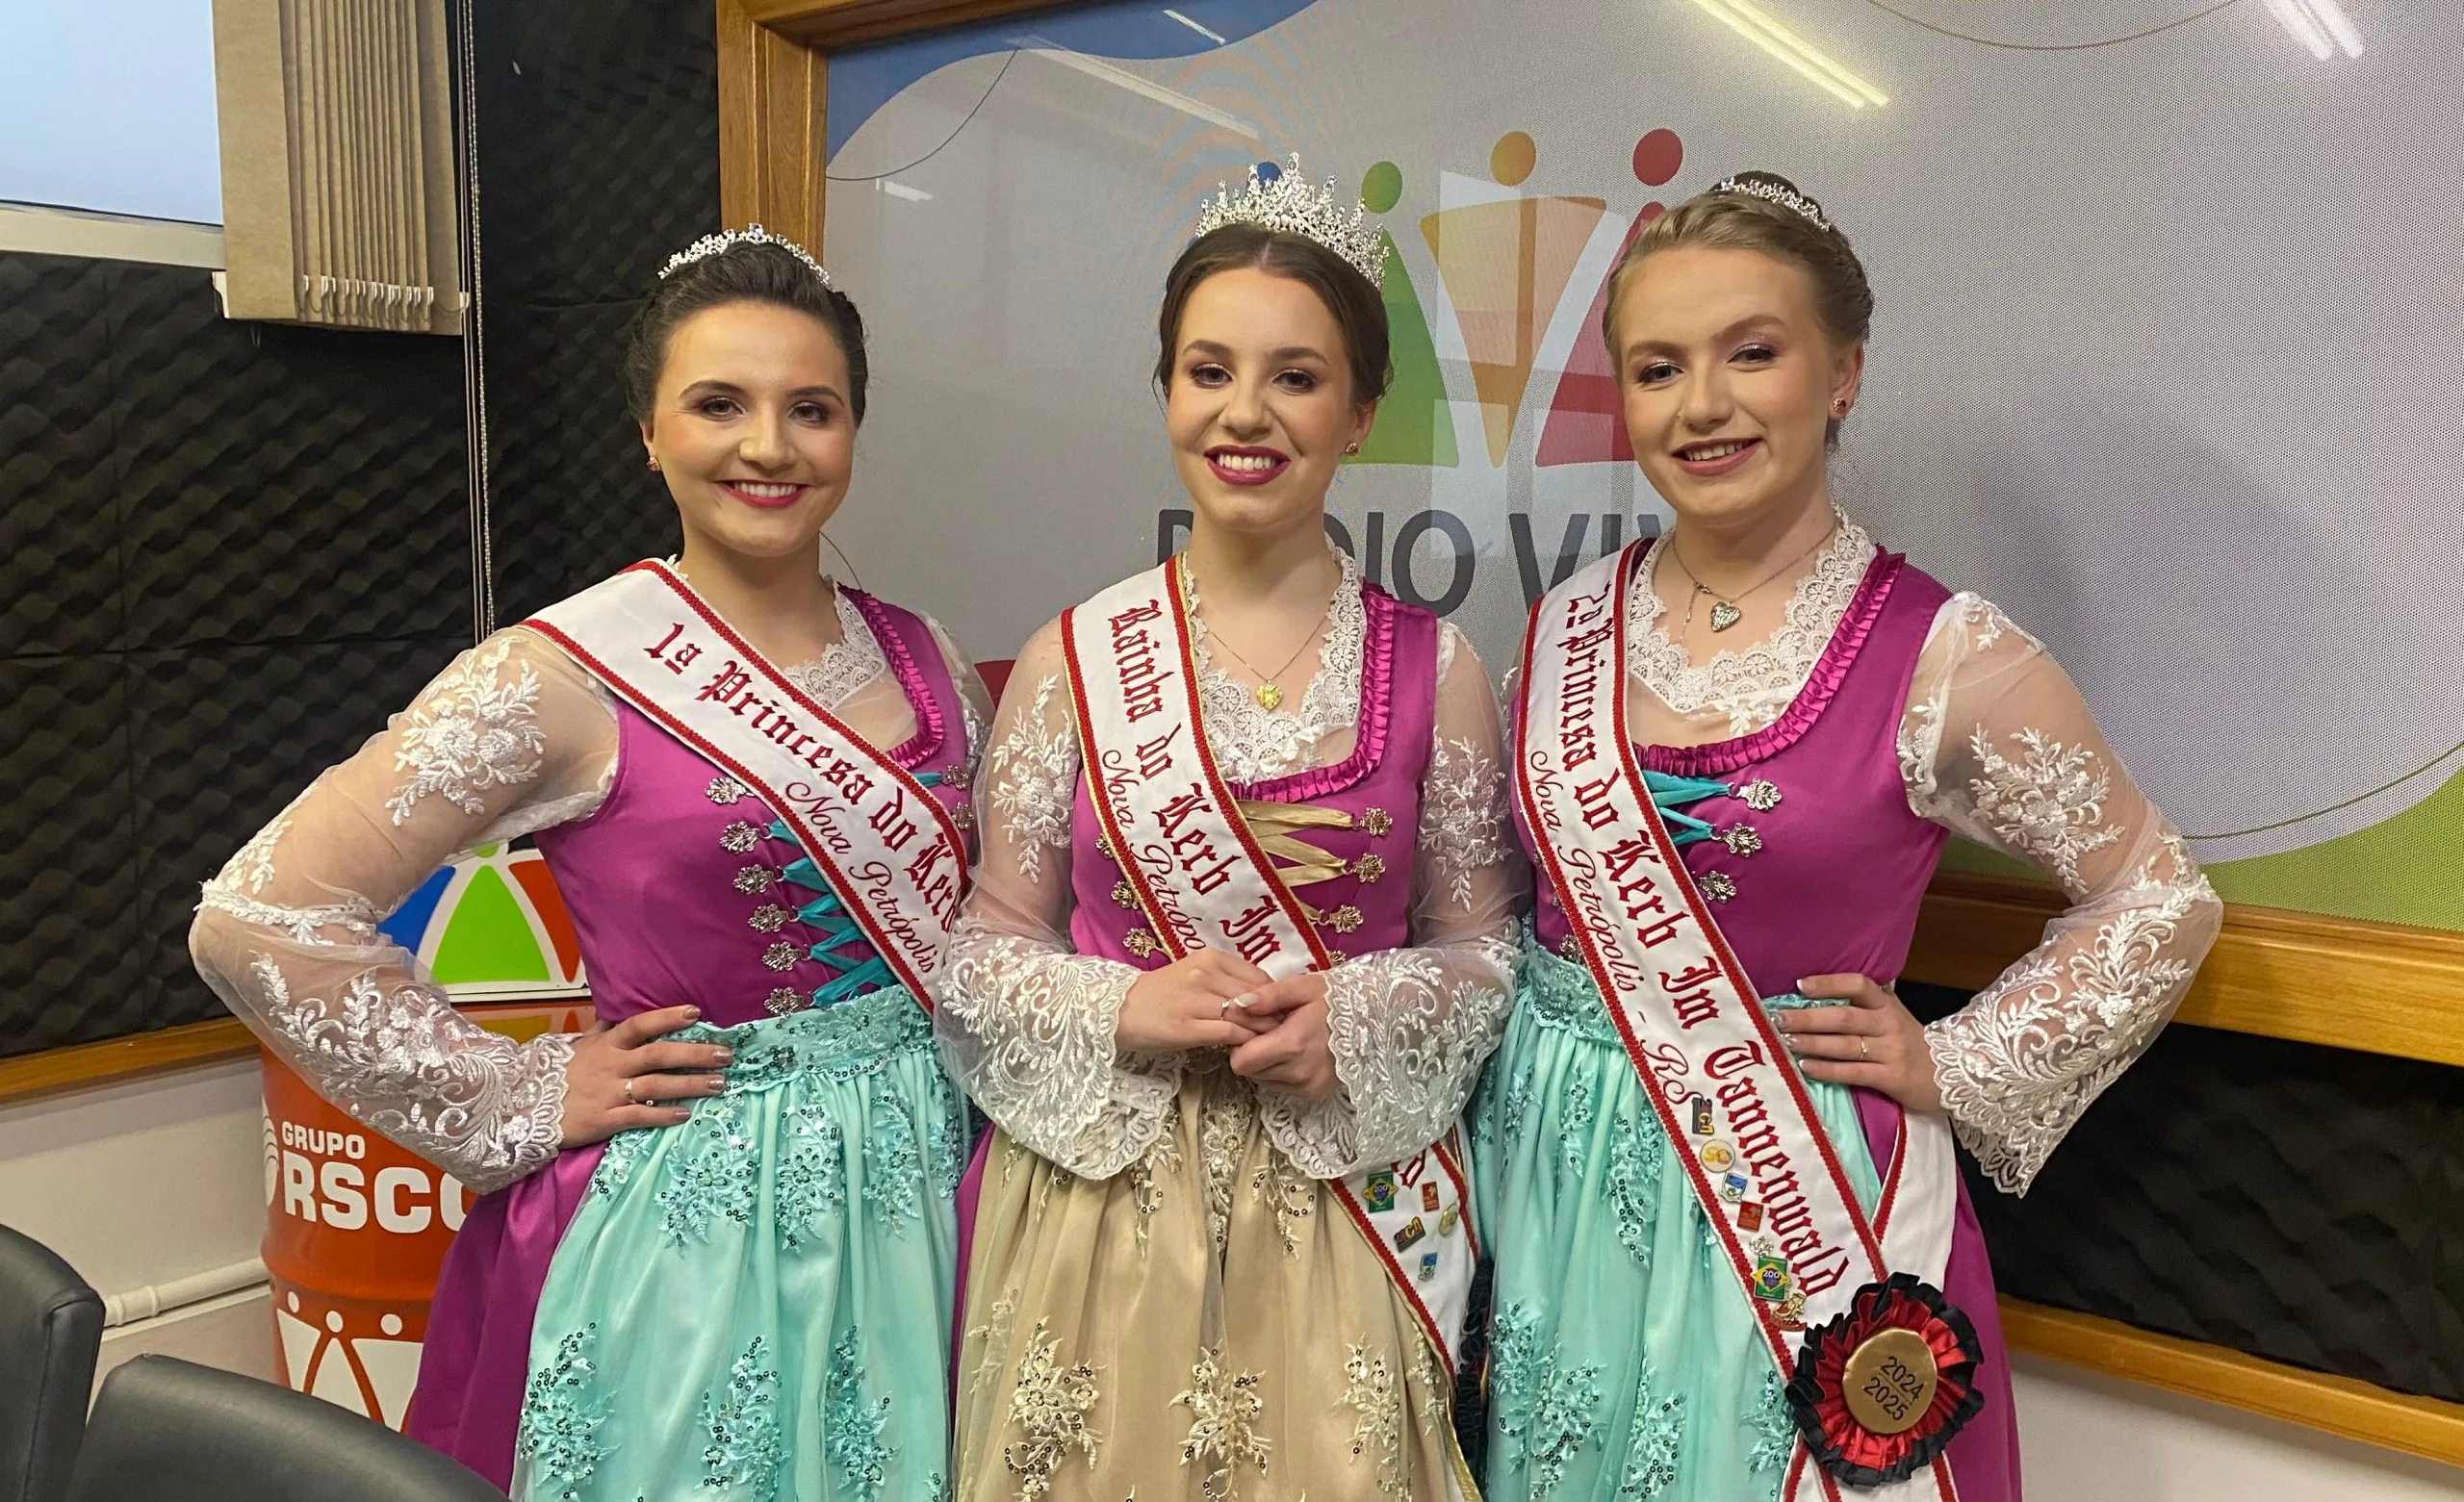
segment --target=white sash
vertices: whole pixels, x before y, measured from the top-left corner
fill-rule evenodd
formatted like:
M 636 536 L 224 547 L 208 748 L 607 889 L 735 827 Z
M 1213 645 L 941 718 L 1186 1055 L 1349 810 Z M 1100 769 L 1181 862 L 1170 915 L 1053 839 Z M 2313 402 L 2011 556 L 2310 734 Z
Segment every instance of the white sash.
M 1244 823 L 1205 742 L 1179 557 L 1162 566 L 1115 586 L 1062 616 L 1061 632 L 1093 808 L 1140 904 L 1168 953 L 1176 959 L 1203 947 L 1232 950 L 1279 980 L 1334 963 L 1312 925 Z M 1452 1373 L 1458 1355 L 1477 1250 L 1461 1152 L 1450 1134 L 1412 1158 L 1332 1184 Z
M 1938 1287 L 1947 1263 L 1956 1206 L 1956 1169 L 1948 1126 L 1939 1115 L 1903 1115 L 1876 1213 L 1869 1222 L 1816 1116 L 1800 1074 L 1702 898 L 1651 799 L 1626 730 L 1628 599 L 1646 548 L 1638 543 L 1583 570 L 1536 607 L 1527 642 L 1515 788 L 1544 868 L 1630 1058 L 1784 1381 L 1794 1372 L 1802 1332 L 1843 1311 L 1858 1289 L 1902 1270 Z M 1906 1481 L 1851 1494 L 1893 1498 L 1955 1498 L 1948 1464 L 1939 1459 Z M 1839 1497 L 1840 1488 L 1799 1442 L 1784 1498 Z
M 915 1001 L 928 1008 L 951 922 L 967 884 L 966 846 L 947 811 L 919 781 L 817 704 L 724 622 L 680 574 L 658 561 L 644 561 L 523 623 L 555 643 L 629 703 L 752 792 L 783 819 L 824 878 Z

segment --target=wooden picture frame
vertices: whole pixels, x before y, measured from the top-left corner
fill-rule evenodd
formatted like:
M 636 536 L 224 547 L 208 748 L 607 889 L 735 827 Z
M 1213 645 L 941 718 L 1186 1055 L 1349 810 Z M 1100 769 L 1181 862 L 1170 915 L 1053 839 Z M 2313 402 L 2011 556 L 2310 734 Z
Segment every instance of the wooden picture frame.
M 2464 934 L 2237 906 L 2176 1019 L 2182 1023 L 2464 1066 L 2464 1033 L 2451 1020 L 2464 995 Z M 834 49 L 1024 11 L 1059 9 L 1049 0 L 717 0 L 723 213 L 732 228 L 757 221 L 819 251 L 825 238 L 827 57 Z M 2005 1299 L 2005 1325 L 2013 1347 L 2388 1448 L 2464 1466 L 2464 1406 L 2420 1398 L 2091 1316 Z M 1943 872 L 1928 893 L 1906 978 L 1974 991 L 2039 942 L 2045 922 L 2065 905 L 2049 886 Z
M 1051 0 L 717 0 L 722 214 L 729 228 L 757 223 L 817 250 L 824 238 L 827 55 L 834 49 L 1023 12 L 1063 8 Z

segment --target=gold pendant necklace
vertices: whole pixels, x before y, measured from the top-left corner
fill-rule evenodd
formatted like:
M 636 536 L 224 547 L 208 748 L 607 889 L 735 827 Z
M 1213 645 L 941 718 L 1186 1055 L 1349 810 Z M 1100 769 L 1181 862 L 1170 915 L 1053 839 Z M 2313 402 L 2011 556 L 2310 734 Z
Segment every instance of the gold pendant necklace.
M 1283 700 L 1283 693 L 1274 680 L 1291 668 L 1317 634 L 1314 629 L 1283 666 L 1271 676 L 1262 675 L 1263 679 L 1252 691 L 1252 698 L 1261 709 L 1270 712 L 1277 710 Z M 1245 668 L 1255 674 L 1259 671 L 1217 631 L 1216 638 Z
M 1723 596 L 1705 585 L 1677 550 L 1673 536 L 1667 545 L 1670 555 L 1691 583 L 1687 618 L 1690 624 L 1694 596 L 1707 596 L 1713 601 L 1707 620 L 1713 634 L 1722 633 L 1735 626 L 1743 616 L 1738 602 L 1798 565 L 1836 535 L 1838 522 L 1835 515 L 1832 527 L 1813 545 L 1776 571 L 1732 596 Z
M 1313 627 L 1286 662 L 1272 675 L 1263 674 L 1225 638 L 1219 629 L 1211 631 L 1214 640 L 1223 646 L 1243 667 L 1261 677 L 1262 681 L 1251 690 L 1252 698 L 1262 710 L 1272 712 L 1279 708 L 1285 697 L 1275 680 L 1288 672 L 1318 635 L 1318 630 Z M 1194 595 L 1194 579 L 1193 574 L 1191 590 Z M 1339 573 L 1338 591 L 1341 587 L 1341 576 Z

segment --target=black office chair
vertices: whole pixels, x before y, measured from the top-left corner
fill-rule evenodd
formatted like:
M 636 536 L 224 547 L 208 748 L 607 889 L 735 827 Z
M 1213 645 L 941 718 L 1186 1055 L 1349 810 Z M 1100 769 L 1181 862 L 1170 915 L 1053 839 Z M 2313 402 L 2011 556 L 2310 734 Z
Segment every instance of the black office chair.
M 63 1260 L 37 1241 L 0 1225 L 0 1502 L 60 1502 L 83 1434 L 103 1326 L 103 1301 Z
M 164 1357 L 145 1356 L 116 1368 L 104 1381 L 66 1493 L 66 1502 L 503 1502 L 503 1494 L 459 1464 L 391 1430 L 321 1399 L 250 1378 Z

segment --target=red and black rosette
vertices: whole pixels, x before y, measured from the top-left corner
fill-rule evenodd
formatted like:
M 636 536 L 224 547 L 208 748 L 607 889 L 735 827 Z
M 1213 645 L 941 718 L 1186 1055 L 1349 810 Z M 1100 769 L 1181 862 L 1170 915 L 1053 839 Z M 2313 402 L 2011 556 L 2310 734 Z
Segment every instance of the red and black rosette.
M 1983 1352 L 1973 1325 L 1940 1291 L 1908 1273 L 1861 1287 L 1845 1311 L 1807 1334 L 1785 1392 L 1801 1435 L 1814 1460 L 1832 1476 L 1852 1487 L 1878 1487 L 1905 1479 L 1930 1464 L 1986 1403 L 1975 1380 Z

